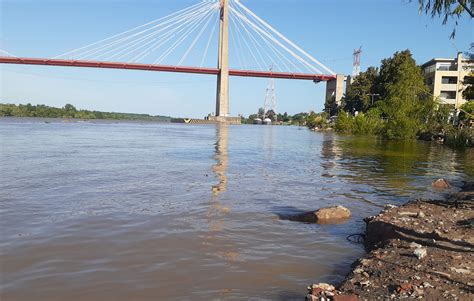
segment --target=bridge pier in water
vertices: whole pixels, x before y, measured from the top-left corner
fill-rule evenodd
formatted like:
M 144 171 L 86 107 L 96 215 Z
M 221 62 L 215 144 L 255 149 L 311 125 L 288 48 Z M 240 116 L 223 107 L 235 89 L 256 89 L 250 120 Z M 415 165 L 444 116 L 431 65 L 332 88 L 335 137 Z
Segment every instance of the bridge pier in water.
M 229 0 L 221 0 L 220 19 L 219 43 L 218 50 L 218 68 L 219 72 L 217 76 L 216 106 L 215 116 L 210 117 L 210 120 L 218 122 L 233 123 L 241 123 L 240 117 L 230 117 L 229 100 Z

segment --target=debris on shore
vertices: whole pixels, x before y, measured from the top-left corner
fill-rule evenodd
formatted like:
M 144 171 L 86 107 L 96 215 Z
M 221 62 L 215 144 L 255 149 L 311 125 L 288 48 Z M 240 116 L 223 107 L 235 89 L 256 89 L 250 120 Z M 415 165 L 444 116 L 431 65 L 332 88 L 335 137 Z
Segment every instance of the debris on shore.
M 411 201 L 399 207 L 387 206 L 379 215 L 366 218 L 366 234 L 365 245 L 370 254 L 354 263 L 352 271 L 338 288 L 333 290 L 326 290 L 317 284 L 310 287 L 306 300 L 383 300 L 417 299 L 430 300 L 474 300 L 474 182 L 465 185 L 462 191 L 452 195 L 446 200 L 441 201 L 427 200 L 419 200 Z

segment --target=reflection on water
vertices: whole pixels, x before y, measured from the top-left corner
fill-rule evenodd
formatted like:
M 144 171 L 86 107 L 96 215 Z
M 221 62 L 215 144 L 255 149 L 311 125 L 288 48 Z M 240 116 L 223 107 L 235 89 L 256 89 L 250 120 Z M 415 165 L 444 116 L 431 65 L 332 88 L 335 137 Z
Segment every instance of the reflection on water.
M 224 244 L 218 241 L 219 237 L 215 232 L 221 232 L 224 228 L 225 216 L 231 212 L 230 207 L 222 205 L 218 196 L 227 190 L 227 185 L 228 179 L 226 173 L 229 164 L 228 153 L 228 137 L 229 125 L 225 124 L 218 124 L 216 127 L 216 132 L 215 153 L 214 158 L 217 162 L 211 167 L 219 183 L 212 186 L 212 196 L 210 205 L 207 214 L 209 226 L 209 234 L 207 237 L 205 244 L 213 246 L 218 249 L 215 253 L 218 257 L 222 258 L 230 262 L 236 261 L 240 254 L 228 246 L 230 244 Z M 227 245 L 225 249 L 221 247 Z
M 300 300 L 309 283 L 341 280 L 353 260 L 363 253 L 361 246 L 348 243 L 346 236 L 364 229 L 362 218 L 375 213 L 386 203 L 397 204 L 414 197 L 443 197 L 429 185 L 434 178 L 445 177 L 456 185 L 473 176 L 473 150 L 457 151 L 432 143 L 385 141 L 379 139 L 315 133 L 294 127 L 263 126 L 193 125 L 94 122 L 88 123 L 64 123 L 0 118 L 1 155 L 0 190 L 0 300 L 205 300 L 224 299 Z M 275 217 L 335 204 L 345 205 L 353 212 L 353 218 L 346 224 L 334 226 L 310 225 L 281 220 Z
M 226 173 L 228 166 L 228 124 L 217 124 L 216 129 L 215 157 L 217 163 L 213 166 L 213 170 L 219 180 L 218 184 L 213 186 L 212 189 L 213 195 L 217 197 L 223 192 L 225 192 L 227 188 L 227 178 Z

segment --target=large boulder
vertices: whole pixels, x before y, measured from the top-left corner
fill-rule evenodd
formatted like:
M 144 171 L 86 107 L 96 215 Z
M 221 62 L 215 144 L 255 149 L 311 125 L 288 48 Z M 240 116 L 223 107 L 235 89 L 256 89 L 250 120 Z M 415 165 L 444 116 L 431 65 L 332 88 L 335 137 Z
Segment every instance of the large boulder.
M 309 223 L 328 224 L 335 224 L 342 223 L 348 220 L 351 216 L 351 211 L 345 207 L 341 206 L 333 206 L 319 209 L 315 211 L 306 212 L 304 213 L 292 216 L 288 219 L 295 221 L 305 222 Z

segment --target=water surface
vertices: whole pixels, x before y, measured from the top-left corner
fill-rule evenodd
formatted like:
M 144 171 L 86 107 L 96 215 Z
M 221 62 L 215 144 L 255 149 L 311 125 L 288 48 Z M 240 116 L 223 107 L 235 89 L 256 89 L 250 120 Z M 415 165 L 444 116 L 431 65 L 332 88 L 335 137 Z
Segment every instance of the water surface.
M 299 127 L 184 125 L 161 123 L 93 122 L 85 123 L 2 118 L 0 122 L 1 156 L 0 189 L 0 261 L 1 267 L 0 300 L 235 300 L 264 299 L 301 300 L 309 283 L 321 281 L 338 282 L 348 272 L 350 263 L 363 253 L 362 246 L 346 241 L 348 234 L 364 232 L 362 218 L 375 213 L 386 203 L 399 204 L 411 198 L 426 197 L 442 198 L 443 193 L 430 188 L 432 179 L 443 177 L 457 184 L 474 176 L 473 150 L 457 151 L 432 143 L 418 142 L 388 142 L 372 138 L 361 138 L 315 133 Z M 288 214 L 335 204 L 344 205 L 352 210 L 354 217 L 347 224 L 332 226 L 302 224 L 278 219 L 278 214 Z

